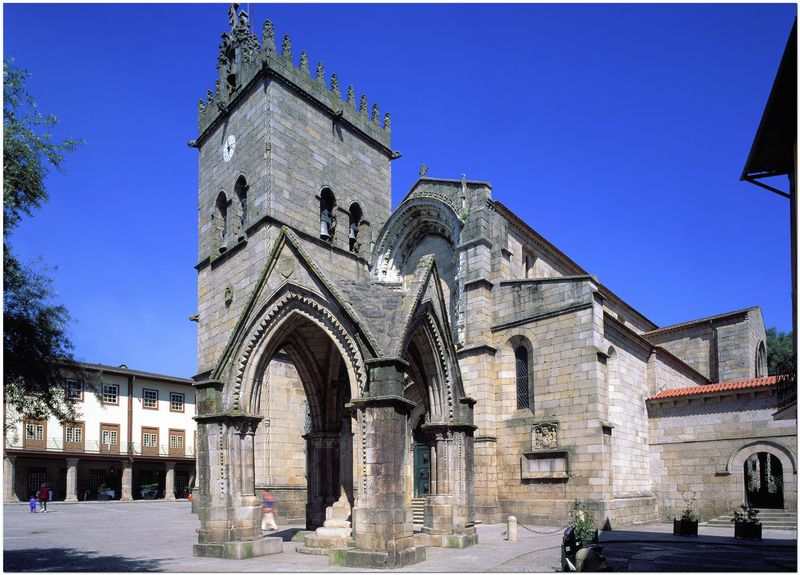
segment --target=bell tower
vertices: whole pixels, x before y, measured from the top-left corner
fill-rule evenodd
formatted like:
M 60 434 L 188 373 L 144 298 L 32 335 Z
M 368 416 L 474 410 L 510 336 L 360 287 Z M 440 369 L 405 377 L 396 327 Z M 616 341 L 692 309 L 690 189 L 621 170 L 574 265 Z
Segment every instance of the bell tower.
M 327 75 L 322 61 L 311 70 L 307 51 L 294 54 L 290 36 L 284 35 L 277 49 L 274 25 L 267 19 L 261 29 L 261 40 L 254 34 L 248 14 L 233 3 L 228 11 L 229 29 L 221 35 L 214 88 L 198 101 L 198 138 L 188 143 L 199 151 L 198 254 L 198 375 L 212 370 L 269 255 L 269 250 L 282 225 L 291 228 L 301 239 L 331 254 L 327 259 L 335 273 L 358 276 L 366 271 L 377 229 L 389 218 L 391 207 L 391 160 L 400 155 L 391 150 L 391 115 L 381 115 L 377 103 L 370 108 L 365 94 L 358 98 L 352 84 L 342 91 L 337 74 Z

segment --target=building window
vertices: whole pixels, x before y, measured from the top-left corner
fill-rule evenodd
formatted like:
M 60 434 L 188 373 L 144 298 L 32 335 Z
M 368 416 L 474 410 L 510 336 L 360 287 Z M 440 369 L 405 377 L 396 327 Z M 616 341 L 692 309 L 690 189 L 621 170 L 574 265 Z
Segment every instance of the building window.
M 169 449 L 170 455 L 184 455 L 185 451 L 185 431 L 183 430 L 169 429 Z
M 359 228 L 361 224 L 363 213 L 358 203 L 354 202 L 350 207 L 349 214 L 349 230 L 348 234 L 350 251 L 354 253 L 358 253 L 360 248 L 360 242 L 358 242 L 358 238 Z
M 116 384 L 103 384 L 102 389 L 102 403 L 105 404 L 118 405 L 119 401 L 119 386 Z
M 213 239 L 213 248 L 220 253 L 225 251 L 226 247 L 228 231 L 228 201 L 224 192 L 220 192 L 215 203 L 215 209 L 212 215 L 212 223 L 214 236 Z
M 101 444 L 100 446 L 101 452 L 119 453 L 119 430 L 120 426 L 117 424 L 101 424 Z
M 143 407 L 146 409 L 158 409 L 158 390 L 148 389 L 143 389 Z
M 523 277 L 526 279 L 530 279 L 534 277 L 534 269 L 535 258 L 533 254 L 529 251 L 527 249 L 523 249 L 522 257 L 523 269 Z
M 182 412 L 184 411 L 185 395 L 182 393 L 170 393 L 170 411 Z
M 65 424 L 65 442 L 70 443 L 83 443 L 83 423 L 74 422 Z
M 47 433 L 46 420 L 26 420 L 25 425 L 24 447 L 46 449 Z
M 521 345 L 515 349 L 516 380 L 517 409 L 525 409 L 530 407 L 529 363 L 529 356 L 528 351 L 525 346 Z
M 756 353 L 755 362 L 755 377 L 758 378 L 767 376 L 767 361 L 765 345 L 762 340 L 758 345 Z
M 238 203 L 238 210 L 239 214 L 238 223 L 240 237 L 244 235 L 248 220 L 248 209 L 247 205 L 248 197 L 248 186 L 244 176 L 240 176 L 237 180 L 235 187 L 235 193 Z
M 323 188 L 320 194 L 320 238 L 326 241 L 331 241 L 333 240 L 336 223 L 336 219 L 334 214 L 335 204 L 335 196 L 330 188 Z
M 84 389 L 83 388 L 83 382 L 71 379 L 66 379 L 66 389 L 68 398 L 74 401 L 83 401 L 84 397 L 83 396 Z
M 158 428 L 148 428 L 142 427 L 142 454 L 158 454 L 159 445 Z

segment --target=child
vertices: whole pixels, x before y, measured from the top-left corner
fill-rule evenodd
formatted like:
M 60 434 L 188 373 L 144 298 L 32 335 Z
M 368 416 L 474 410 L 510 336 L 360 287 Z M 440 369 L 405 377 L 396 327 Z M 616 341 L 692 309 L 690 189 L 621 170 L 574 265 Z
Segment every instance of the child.
M 37 505 L 38 502 L 36 497 L 32 495 L 29 501 L 30 511 L 32 513 L 36 513 L 36 509 Z

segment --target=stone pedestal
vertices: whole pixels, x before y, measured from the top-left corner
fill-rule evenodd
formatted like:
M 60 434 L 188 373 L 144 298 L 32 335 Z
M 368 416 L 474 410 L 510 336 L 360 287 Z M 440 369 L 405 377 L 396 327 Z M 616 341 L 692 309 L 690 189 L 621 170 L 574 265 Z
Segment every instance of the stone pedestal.
M 175 488 L 175 470 L 176 462 L 166 462 L 165 465 L 166 469 L 165 480 L 164 499 L 172 501 L 176 499 L 174 494 Z
M 79 459 L 75 458 L 69 458 L 65 460 L 67 465 L 66 482 L 65 502 L 78 502 L 77 491 L 77 470 Z
M 346 548 L 351 540 L 352 529 L 349 519 L 351 515 L 351 508 L 343 488 L 339 500 L 326 509 L 326 519 L 323 526 L 317 529 L 315 533 L 306 535 L 304 539 L 304 546 L 296 548 L 298 552 L 312 554 L 327 554 L 330 549 L 337 548 Z
M 15 469 L 16 471 L 15 464 L 16 456 L 10 455 L 6 455 L 4 458 L 4 501 L 17 501 L 20 499 L 16 496 L 15 489 L 15 484 L 16 478 Z
M 123 464 L 121 482 L 121 501 L 133 501 L 132 492 L 132 463 L 126 460 Z

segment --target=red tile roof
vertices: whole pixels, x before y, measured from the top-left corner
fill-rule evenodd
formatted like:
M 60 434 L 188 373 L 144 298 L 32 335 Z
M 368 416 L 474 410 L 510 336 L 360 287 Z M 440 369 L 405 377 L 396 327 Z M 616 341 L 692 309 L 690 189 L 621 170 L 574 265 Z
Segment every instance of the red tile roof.
M 770 376 L 761 378 L 720 383 L 674 389 L 663 390 L 656 395 L 647 399 L 650 400 L 681 397 L 714 393 L 726 391 L 760 388 L 776 385 L 780 378 L 790 377 L 785 375 L 779 376 Z

